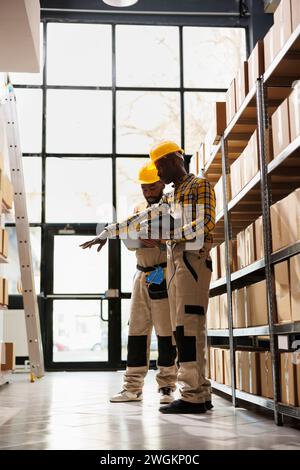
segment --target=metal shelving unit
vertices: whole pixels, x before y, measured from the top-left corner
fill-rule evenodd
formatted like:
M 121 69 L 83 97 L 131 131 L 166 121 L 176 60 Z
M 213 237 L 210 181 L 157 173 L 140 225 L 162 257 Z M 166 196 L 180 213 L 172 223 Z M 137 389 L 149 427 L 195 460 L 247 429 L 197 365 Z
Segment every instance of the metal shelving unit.
M 238 112 L 225 131 L 220 143 L 204 168 L 208 178 L 215 182 L 223 176 L 223 208 L 216 217 L 216 242 L 225 241 L 226 277 L 211 283 L 210 296 L 221 295 L 227 291 L 229 328 L 224 330 L 208 330 L 208 338 L 225 337 L 229 339 L 232 379 L 232 388 L 212 381 L 213 388 L 231 396 L 233 405 L 237 407 L 239 399 L 274 411 L 275 424 L 283 425 L 283 416 L 300 417 L 300 408 L 287 405 L 280 402 L 280 378 L 278 336 L 300 334 L 300 322 L 296 323 L 276 324 L 276 307 L 274 281 L 274 265 L 300 253 L 300 242 L 272 254 L 272 239 L 270 219 L 270 206 L 287 195 L 300 185 L 300 136 L 290 143 L 282 153 L 272 160 L 268 146 L 270 131 L 270 117 L 292 91 L 291 85 L 296 79 L 300 79 L 300 24 L 263 76 L 258 78 L 256 86 L 251 89 Z M 268 336 L 271 350 L 274 388 L 274 400 L 246 393 L 236 389 L 235 382 L 235 360 L 236 342 L 238 337 L 257 337 Z M 256 282 L 266 278 L 268 303 L 268 325 L 248 328 L 233 328 L 232 307 L 232 291 Z M 236 235 L 262 214 L 264 238 L 264 258 L 236 272 L 231 273 L 231 241 Z M 230 165 L 244 149 L 255 129 L 258 131 L 258 151 L 260 170 L 234 199 L 227 201 L 227 188 Z

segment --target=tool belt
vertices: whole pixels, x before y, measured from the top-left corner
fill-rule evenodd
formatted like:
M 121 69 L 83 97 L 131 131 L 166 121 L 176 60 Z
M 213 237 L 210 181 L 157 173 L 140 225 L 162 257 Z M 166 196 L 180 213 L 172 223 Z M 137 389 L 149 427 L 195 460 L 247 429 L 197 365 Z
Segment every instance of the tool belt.
M 153 300 L 155 300 L 164 299 L 168 297 L 166 280 L 165 275 L 163 280 L 160 284 L 150 283 L 146 283 L 149 295 L 149 297 Z M 142 267 L 144 266 L 137 265 L 137 269 L 142 272 L 146 274 L 146 276 L 157 269 L 157 268 L 161 268 L 165 271 L 166 266 L 167 268 L 167 263 L 165 262 L 160 264 L 152 266 L 146 267 Z

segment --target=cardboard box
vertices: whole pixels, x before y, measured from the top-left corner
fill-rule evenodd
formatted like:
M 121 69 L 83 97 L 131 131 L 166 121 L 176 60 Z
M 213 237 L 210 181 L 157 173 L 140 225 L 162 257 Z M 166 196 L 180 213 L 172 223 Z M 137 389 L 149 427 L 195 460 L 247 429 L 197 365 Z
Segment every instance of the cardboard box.
M 229 125 L 235 115 L 237 110 L 236 103 L 236 83 L 235 78 L 231 83 L 229 88 L 227 92 L 226 93 L 226 124 Z
M 263 231 L 262 216 L 260 216 L 255 222 L 255 249 L 256 259 L 259 260 L 263 258 L 264 256 L 264 248 Z
M 289 277 L 289 270 L 288 261 L 284 261 L 274 266 L 275 280 L 275 289 L 277 312 L 277 319 L 278 323 L 292 322 L 291 309 L 290 286 Z
M 246 61 L 241 64 L 236 77 L 236 107 L 238 111 L 243 102 L 249 91 L 248 67 L 248 62 Z
M 215 381 L 216 381 L 216 371 L 215 354 L 215 348 L 211 347 L 209 350 L 209 354 L 210 372 L 210 378 Z
M 237 234 L 237 257 L 238 269 L 241 269 L 245 267 L 246 265 L 246 250 L 245 235 L 245 231 L 242 231 Z
M 289 352 L 285 352 L 280 354 L 280 364 L 281 386 L 281 402 L 291 405 L 296 406 L 297 404 L 296 379 L 296 370 L 295 366 L 293 362 L 294 358 L 294 353 Z
M 222 176 L 215 185 L 214 188 L 216 200 L 216 215 L 221 211 L 223 210 L 223 185 Z
M 219 245 L 220 266 L 220 272 L 221 278 L 226 276 L 226 249 L 225 242 L 223 242 L 223 243 Z
M 224 384 L 224 376 L 223 357 L 223 350 L 219 348 L 214 348 L 215 355 L 215 359 L 216 377 L 216 382 L 223 384 Z
M 255 262 L 256 258 L 255 245 L 255 226 L 256 225 L 252 224 L 247 227 L 246 228 L 244 232 L 245 250 L 245 265 L 247 266 Z
M 271 355 L 270 351 L 264 351 L 266 352 L 261 352 L 259 353 L 260 365 L 260 372 L 261 390 L 261 394 L 264 398 L 265 397 L 273 399 L 274 398 L 273 387 L 272 363 L 271 359 Z
M 258 41 L 251 54 L 249 57 L 248 62 L 249 89 L 250 90 L 255 86 L 256 82 L 257 79 L 263 74 L 265 70 L 264 63 L 264 42 L 262 41 Z
M 236 384 L 238 389 L 246 392 L 258 395 L 260 392 L 260 379 L 259 368 L 258 353 L 255 351 L 236 351 Z
M 235 239 L 231 240 L 231 266 L 232 272 L 234 272 L 238 270 L 238 266 L 237 249 L 237 240 L 233 240 Z
M 231 382 L 231 367 L 230 354 L 230 350 L 228 349 L 223 349 L 223 358 L 224 376 L 224 384 L 230 387 L 231 387 L 232 383 Z
M 247 312 L 248 320 L 249 324 L 246 326 L 262 326 L 268 324 L 268 309 L 267 300 L 266 281 L 264 280 L 248 286 L 247 287 Z
M 205 376 L 206 378 L 210 378 L 210 356 L 208 347 L 206 347 L 205 352 Z
M 220 313 L 219 296 L 215 296 L 210 298 L 209 301 L 207 315 L 207 328 L 210 329 L 219 329 L 221 328 L 220 323 Z
M 276 43 L 275 38 L 276 30 L 274 26 L 272 26 L 269 30 L 264 39 L 264 50 L 265 70 L 267 70 L 268 69 L 275 58 L 277 54 L 276 47 Z
M 228 329 L 228 302 L 227 293 L 225 293 L 220 296 L 219 295 L 220 315 L 220 328 L 223 329 Z
M 3 177 L 2 194 L 2 198 L 5 205 L 8 209 L 11 209 L 13 204 L 13 191 L 12 184 L 7 175 L 4 175 Z
M 246 295 L 246 289 L 245 287 L 240 289 L 232 291 L 232 298 L 233 320 L 233 324 L 234 328 L 243 328 L 247 327 L 246 318 L 246 310 L 247 306 Z
M 0 245 L 2 248 L 1 253 L 6 259 L 8 255 L 8 234 L 7 230 L 3 229 L 1 231 L 1 245 Z
M 215 105 L 215 109 L 214 116 L 215 116 L 213 124 L 214 135 L 213 136 L 213 144 L 218 144 L 226 128 L 226 103 L 225 101 L 223 102 L 216 102 Z
M 291 141 L 290 135 L 289 116 L 289 112 L 288 99 L 286 99 L 277 109 L 272 116 L 272 126 L 273 144 L 274 158 L 280 154 L 289 144 Z
M 215 246 L 215 247 L 211 249 L 210 254 L 212 261 L 212 270 L 213 268 L 212 275 L 212 281 L 215 281 L 221 277 L 220 274 L 220 263 L 219 250 L 219 246 Z
M 2 282 L 3 301 L 3 305 L 8 305 L 9 301 L 8 292 L 8 280 L 4 278 Z
M 247 185 L 255 176 L 259 170 L 258 155 L 257 132 L 255 131 L 251 137 L 247 146 L 244 152 L 244 156 L 243 173 L 242 177 L 243 187 Z
M 271 224 L 272 234 L 272 242 L 273 252 L 295 243 L 300 239 L 300 188 L 270 207 Z
M 298 255 L 291 257 L 289 261 L 290 275 L 290 283 L 291 305 L 291 313 L 292 321 L 300 321 L 300 281 L 299 283 L 300 277 L 300 253 Z
M 4 298 L 3 293 L 4 295 L 3 283 L 3 279 L 4 278 L 0 277 L 0 305 L 4 305 Z
M 231 194 L 233 199 L 242 189 L 243 187 L 242 177 L 243 169 L 243 160 L 242 155 L 238 158 L 231 164 L 230 169 Z
M 290 131 L 290 135 L 291 141 L 295 140 L 300 134 L 300 82 L 298 82 L 294 89 L 289 98 L 289 111 Z M 299 4 L 300 6 L 300 1 Z
M 4 371 L 14 370 L 16 366 L 16 362 L 15 353 L 14 343 L 4 343 L 5 347 L 5 353 L 4 358 L 2 356 L 2 360 L 4 359 L 4 361 L 1 365 L 1 370 Z
M 292 32 L 292 23 L 291 4 L 291 0 L 281 0 L 279 5 L 274 14 L 275 42 L 275 53 L 279 52 L 283 47 L 289 38 Z
M 4 354 L 1 358 L 1 371 L 13 371 L 15 368 L 15 358 L 14 343 L 4 343 Z
M 292 25 L 292 29 L 293 31 L 299 26 L 300 22 L 300 4 L 299 0 L 291 0 L 291 7 Z

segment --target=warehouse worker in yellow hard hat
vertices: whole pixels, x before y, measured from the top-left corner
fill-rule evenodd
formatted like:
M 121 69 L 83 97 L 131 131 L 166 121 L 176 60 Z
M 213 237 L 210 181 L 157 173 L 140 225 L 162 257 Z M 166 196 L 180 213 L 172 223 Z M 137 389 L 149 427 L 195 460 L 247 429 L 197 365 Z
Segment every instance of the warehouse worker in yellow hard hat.
M 134 228 L 141 238 L 151 239 L 152 218 L 157 215 L 169 213 L 176 214 L 181 207 L 181 217 L 180 224 L 175 225 L 161 237 L 167 239 L 167 271 L 168 277 L 167 282 L 172 326 L 176 339 L 180 366 L 178 376 L 178 381 L 181 385 L 181 398 L 159 409 L 163 413 L 203 413 L 212 408 L 211 400 L 210 383 L 205 377 L 206 310 L 207 311 L 212 265 L 209 253 L 213 242 L 212 232 L 215 224 L 215 194 L 209 182 L 204 178 L 199 178 L 187 172 L 184 164 L 183 151 L 174 141 L 164 141 L 153 147 L 150 152 L 150 157 L 158 171 L 158 175 L 165 184 L 173 183 L 174 188 L 172 192 L 163 196 L 159 204 L 154 205 L 142 212 L 120 223 L 108 226 L 98 237 L 84 244 L 83 248 L 99 245 L 98 252 L 108 237 L 117 238 L 127 234 Z
M 150 346 L 153 325 L 157 336 L 158 352 L 157 366 L 158 370 L 156 377 L 161 405 L 174 401 L 173 393 L 176 388 L 177 376 L 177 367 L 175 363 L 176 355 L 176 346 L 172 331 L 166 281 L 165 277 L 167 260 L 166 244 L 150 240 L 143 240 L 143 247 L 136 249 L 137 269 L 133 284 L 130 313 L 127 359 L 127 367 L 124 376 L 124 382 L 122 391 L 113 396 L 109 401 L 117 402 L 141 401 L 144 382 L 149 366 Z M 135 213 L 142 211 L 161 200 L 165 184 L 159 179 L 155 165 L 149 160 L 139 171 L 139 182 L 146 202 L 141 204 L 135 209 Z

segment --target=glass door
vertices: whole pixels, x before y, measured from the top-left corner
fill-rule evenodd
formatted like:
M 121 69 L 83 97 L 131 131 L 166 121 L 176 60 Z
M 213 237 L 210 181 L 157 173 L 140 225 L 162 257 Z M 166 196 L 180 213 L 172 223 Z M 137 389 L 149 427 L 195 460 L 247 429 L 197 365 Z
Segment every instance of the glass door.
M 110 252 L 114 241 L 109 241 L 99 254 L 95 249 L 82 250 L 79 245 L 92 238 L 96 232 L 87 227 L 68 226 L 48 228 L 46 232 L 46 242 L 47 250 L 45 268 L 46 290 L 45 294 L 46 312 L 46 367 L 51 370 L 94 370 L 115 369 L 119 366 L 120 358 L 120 331 L 119 320 L 120 314 L 118 289 L 108 289 L 112 282 L 109 273 Z

